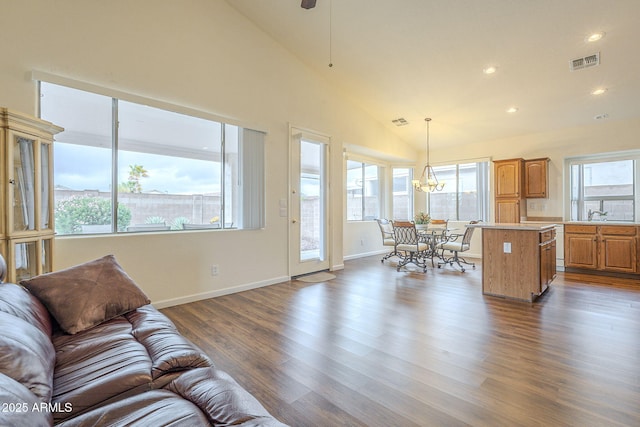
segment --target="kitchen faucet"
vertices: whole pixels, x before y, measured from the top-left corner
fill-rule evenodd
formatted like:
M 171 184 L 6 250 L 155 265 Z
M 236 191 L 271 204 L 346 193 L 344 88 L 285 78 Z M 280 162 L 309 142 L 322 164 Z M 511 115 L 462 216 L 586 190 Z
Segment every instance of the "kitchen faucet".
M 595 214 L 597 214 L 601 216 L 606 216 L 608 212 L 605 211 L 605 212 L 597 210 L 593 211 L 594 210 L 589 209 L 588 214 L 588 221 L 592 221 L 594 213 Z

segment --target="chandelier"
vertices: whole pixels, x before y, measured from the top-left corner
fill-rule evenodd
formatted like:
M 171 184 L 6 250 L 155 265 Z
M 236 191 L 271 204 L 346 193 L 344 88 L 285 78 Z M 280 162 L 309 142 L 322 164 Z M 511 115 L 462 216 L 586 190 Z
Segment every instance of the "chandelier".
M 419 180 L 412 180 L 412 185 L 416 191 L 425 192 L 441 191 L 445 185 L 444 181 L 440 184 L 430 163 L 429 129 L 429 123 L 432 118 L 425 118 L 426 126 L 426 159 L 427 161 Z

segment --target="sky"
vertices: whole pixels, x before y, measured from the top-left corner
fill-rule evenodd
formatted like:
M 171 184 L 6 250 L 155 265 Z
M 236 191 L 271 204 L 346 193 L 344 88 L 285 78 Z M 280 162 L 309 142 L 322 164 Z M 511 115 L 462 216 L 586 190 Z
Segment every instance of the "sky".
M 170 156 L 165 156 L 135 152 L 120 151 L 118 183 L 126 182 L 128 178 L 129 165 L 139 165 L 148 171 L 149 177 L 140 179 L 143 192 L 158 191 L 173 194 L 207 194 L 219 192 L 220 165 L 216 162 Z M 54 182 L 56 186 L 62 186 L 75 190 L 92 190 L 109 191 L 111 187 L 111 150 L 108 149 L 56 142 L 54 146 Z

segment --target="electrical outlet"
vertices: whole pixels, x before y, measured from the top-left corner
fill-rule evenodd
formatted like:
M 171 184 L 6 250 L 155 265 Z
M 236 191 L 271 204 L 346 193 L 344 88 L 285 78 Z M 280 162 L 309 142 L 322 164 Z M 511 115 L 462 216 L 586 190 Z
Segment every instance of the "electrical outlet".
M 211 276 L 217 276 L 219 273 L 219 266 L 217 265 L 211 265 Z
M 511 243 L 509 242 L 504 242 L 503 245 L 503 251 L 506 255 L 507 254 L 511 253 L 512 249 Z

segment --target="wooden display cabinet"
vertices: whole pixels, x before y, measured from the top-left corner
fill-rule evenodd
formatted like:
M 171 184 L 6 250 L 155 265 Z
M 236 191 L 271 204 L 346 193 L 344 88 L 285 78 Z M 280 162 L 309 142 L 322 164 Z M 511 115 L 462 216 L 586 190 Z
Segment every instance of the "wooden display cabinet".
M 2 169 L 0 180 L 2 209 L 0 216 L 0 237 L 4 243 L 0 247 L 6 259 L 8 271 L 7 281 L 14 282 L 46 272 L 51 271 L 54 235 L 52 146 L 53 136 L 63 130 L 49 122 L 5 108 L 0 108 L 0 162 Z

